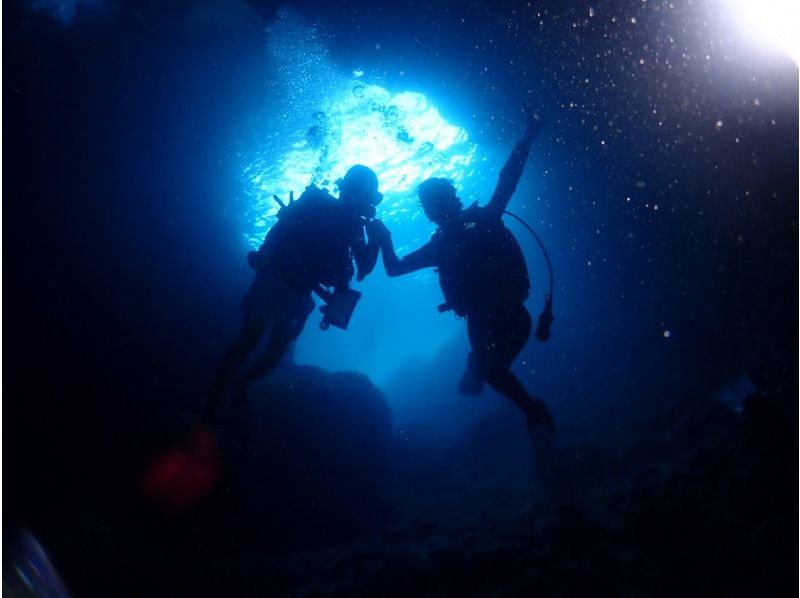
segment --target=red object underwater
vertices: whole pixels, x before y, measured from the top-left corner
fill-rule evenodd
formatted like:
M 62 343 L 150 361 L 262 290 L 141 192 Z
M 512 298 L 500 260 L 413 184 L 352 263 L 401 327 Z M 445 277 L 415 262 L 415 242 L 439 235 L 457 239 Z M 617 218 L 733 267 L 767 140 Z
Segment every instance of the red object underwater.
M 140 488 L 146 500 L 151 503 L 168 517 L 175 517 L 189 510 L 210 494 L 219 478 L 220 460 L 216 441 L 212 432 L 207 427 L 197 426 L 184 445 L 174 448 L 159 456 L 150 463 L 141 478 Z

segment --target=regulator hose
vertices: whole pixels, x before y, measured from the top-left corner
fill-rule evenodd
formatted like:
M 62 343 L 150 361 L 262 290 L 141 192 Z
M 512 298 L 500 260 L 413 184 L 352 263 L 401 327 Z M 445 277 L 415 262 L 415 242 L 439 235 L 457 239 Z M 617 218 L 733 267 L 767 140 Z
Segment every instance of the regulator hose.
M 542 241 L 538 235 L 527 222 L 517 215 L 506 210 L 505 214 L 512 217 L 524 226 L 534 238 L 538 244 L 543 254 L 547 265 L 549 276 L 549 291 L 545 297 L 545 304 L 543 309 L 539 316 L 535 333 L 536 338 L 541 342 L 546 342 L 550 337 L 550 331 L 554 318 L 552 308 L 552 301 L 554 285 L 554 278 L 552 266 L 548 253 Z

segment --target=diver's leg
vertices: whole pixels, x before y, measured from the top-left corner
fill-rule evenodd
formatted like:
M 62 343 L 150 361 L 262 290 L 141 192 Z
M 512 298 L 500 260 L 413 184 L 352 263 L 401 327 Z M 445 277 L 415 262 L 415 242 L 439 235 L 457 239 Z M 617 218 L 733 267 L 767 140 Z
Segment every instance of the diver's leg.
M 532 445 L 536 476 L 541 487 L 548 493 L 553 492 L 555 483 L 558 478 L 558 456 L 553 418 L 544 402 L 540 399 L 529 394 L 519 379 L 511 370 L 511 365 L 529 340 L 532 324 L 530 315 L 522 304 L 508 306 L 488 319 L 487 348 L 485 355 L 486 378 L 489 385 L 510 400 L 525 414 L 528 432 Z
M 508 369 L 502 368 L 490 368 L 486 373 L 487 383 L 496 391 L 509 399 L 525 414 L 528 426 L 532 427 L 544 424 L 554 431 L 554 424 L 551 414 L 542 400 L 531 396 L 526 390 L 515 374 Z
M 509 399 L 525 414 L 528 434 L 533 449 L 532 454 L 535 475 L 541 487 L 547 492 L 551 492 L 557 466 L 557 455 L 555 429 L 553 419 L 544 402 L 530 395 L 516 376 L 512 373 L 508 367 L 490 367 L 486 376 L 488 384 L 495 390 Z
M 231 421 L 238 429 L 238 435 L 246 454 L 250 454 L 255 429 L 247 394 L 247 387 L 253 382 L 261 378 L 273 369 L 280 361 L 293 339 L 279 318 L 273 320 L 266 345 L 262 353 L 258 355 L 244 373 L 233 381 L 232 414 Z
M 467 330 L 471 349 L 467 359 L 467 366 L 459 384 L 459 393 L 467 395 L 477 395 L 482 391 L 485 380 L 488 347 L 491 342 L 488 337 L 488 314 L 468 314 L 467 319 Z
M 530 395 L 517 377 L 511 370 L 511 365 L 527 343 L 532 327 L 531 317 L 523 304 L 505 306 L 501 309 L 472 318 L 468 322 L 469 332 L 474 354 L 479 360 L 488 384 L 495 390 L 512 401 L 526 416 L 529 427 L 545 424 L 553 431 L 554 427 L 553 419 L 543 401 Z
M 219 364 L 211 390 L 208 403 L 206 407 L 206 417 L 213 420 L 217 416 L 217 412 L 223 392 L 233 380 L 237 371 L 248 355 L 258 344 L 268 323 L 265 318 L 247 316 L 237 339 L 229 349 Z
M 235 383 L 240 392 L 244 392 L 249 385 L 269 373 L 280 361 L 293 341 L 293 336 L 287 327 L 278 321 L 275 321 L 266 346 L 264 350 L 255 361 Z
M 248 385 L 262 377 L 276 367 L 286 353 L 292 342 L 297 340 L 304 327 L 307 320 L 315 305 L 310 295 L 295 297 L 290 306 L 284 305 L 282 310 L 275 315 L 270 336 L 264 351 L 251 366 L 236 382 L 239 391 L 243 396 Z

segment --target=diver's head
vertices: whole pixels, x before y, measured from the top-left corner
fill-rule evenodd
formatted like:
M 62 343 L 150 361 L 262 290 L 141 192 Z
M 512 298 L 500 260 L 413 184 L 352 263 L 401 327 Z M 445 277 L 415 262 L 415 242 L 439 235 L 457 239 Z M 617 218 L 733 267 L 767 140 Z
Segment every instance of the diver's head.
M 373 170 L 363 165 L 355 165 L 350 168 L 342 179 L 337 181 L 340 199 L 349 207 L 353 208 L 360 215 L 372 217 L 375 213 L 375 207 L 382 201 L 383 196 L 378 190 L 378 178 Z
M 449 179 L 433 177 L 426 180 L 417 187 L 417 191 L 423 210 L 428 218 L 430 220 L 439 226 L 445 226 L 454 220 L 456 216 L 463 206 L 461 200 L 456 194 L 456 189 Z

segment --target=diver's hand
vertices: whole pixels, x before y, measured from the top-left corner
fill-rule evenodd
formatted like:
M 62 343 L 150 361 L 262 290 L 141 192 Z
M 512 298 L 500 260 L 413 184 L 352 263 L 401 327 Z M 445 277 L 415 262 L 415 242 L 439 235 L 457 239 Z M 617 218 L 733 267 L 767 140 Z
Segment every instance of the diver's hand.
M 365 227 L 370 240 L 374 240 L 382 246 L 391 240 L 391 232 L 381 220 L 377 219 L 373 219 Z
M 528 139 L 534 139 L 538 134 L 542 125 L 542 120 L 538 114 L 537 114 L 533 105 L 528 99 L 524 103 L 523 107 L 526 117 L 526 122 L 525 126 L 524 137 Z

